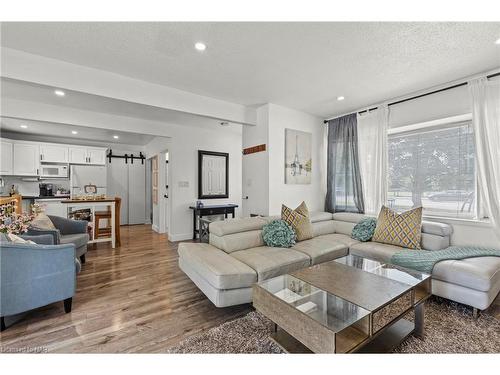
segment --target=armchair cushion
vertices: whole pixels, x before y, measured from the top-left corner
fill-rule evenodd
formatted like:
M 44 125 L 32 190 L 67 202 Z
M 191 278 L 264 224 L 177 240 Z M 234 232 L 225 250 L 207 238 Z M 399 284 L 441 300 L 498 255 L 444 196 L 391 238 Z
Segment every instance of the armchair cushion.
M 48 216 L 56 228 L 60 231 L 61 235 L 75 234 L 80 233 L 87 233 L 87 227 L 88 225 L 87 221 L 81 220 L 73 220 L 62 217 L 50 215 Z
M 54 237 L 50 234 L 45 234 L 41 235 L 34 236 L 26 235 L 21 235 L 20 237 L 26 240 L 32 241 L 37 244 L 44 245 L 54 245 Z
M 76 234 L 72 234 L 62 235 L 60 239 L 60 243 L 63 244 L 67 244 L 71 243 L 74 244 L 76 249 L 77 249 L 83 246 L 86 246 L 89 238 L 87 234 L 85 233 L 80 233 Z

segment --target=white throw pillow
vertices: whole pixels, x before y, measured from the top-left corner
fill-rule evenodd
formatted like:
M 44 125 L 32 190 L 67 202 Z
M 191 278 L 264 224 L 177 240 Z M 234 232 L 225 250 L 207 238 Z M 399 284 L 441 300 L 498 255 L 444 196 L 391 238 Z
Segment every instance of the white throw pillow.
M 10 233 L 8 233 L 7 236 L 9 240 L 13 243 L 26 244 L 36 244 L 36 243 L 30 240 L 26 240 L 14 234 Z

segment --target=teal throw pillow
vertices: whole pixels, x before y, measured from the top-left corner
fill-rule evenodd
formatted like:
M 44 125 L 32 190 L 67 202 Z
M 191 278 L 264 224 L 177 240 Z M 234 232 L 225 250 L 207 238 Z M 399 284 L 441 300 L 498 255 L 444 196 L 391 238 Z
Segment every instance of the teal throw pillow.
M 296 241 L 296 234 L 292 227 L 283 220 L 275 220 L 263 226 L 262 234 L 264 242 L 267 246 L 274 247 L 282 247 L 286 248 L 290 247 L 294 245 Z
M 377 223 L 377 220 L 374 218 L 364 218 L 355 225 L 350 236 L 354 239 L 363 242 L 369 241 L 373 237 Z

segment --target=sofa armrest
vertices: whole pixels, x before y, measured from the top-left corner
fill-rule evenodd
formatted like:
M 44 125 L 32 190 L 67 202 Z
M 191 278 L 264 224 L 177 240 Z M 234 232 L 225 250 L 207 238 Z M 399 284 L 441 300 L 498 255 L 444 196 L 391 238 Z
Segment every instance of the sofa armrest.
M 28 236 L 32 236 L 51 235 L 53 238 L 53 244 L 56 245 L 60 244 L 60 231 L 57 229 L 41 229 L 29 226 L 28 231 L 23 235 Z M 35 240 L 32 241 L 36 242 Z
M 49 215 L 48 216 L 54 225 L 60 232 L 63 235 L 70 234 L 87 233 L 88 222 L 83 220 L 73 220 L 62 217 Z

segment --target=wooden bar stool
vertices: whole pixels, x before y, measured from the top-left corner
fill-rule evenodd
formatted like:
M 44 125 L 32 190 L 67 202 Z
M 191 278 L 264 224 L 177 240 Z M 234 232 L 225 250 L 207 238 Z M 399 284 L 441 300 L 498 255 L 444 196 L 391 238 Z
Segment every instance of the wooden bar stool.
M 111 209 L 109 206 L 107 211 L 96 211 L 94 214 L 95 219 L 94 228 L 94 238 L 96 239 L 101 236 L 108 236 L 111 232 L 111 227 L 101 228 L 99 227 L 101 219 L 107 219 L 107 220 L 111 219 Z M 116 246 L 121 246 L 120 235 L 120 219 L 121 197 L 115 197 L 115 236 Z M 94 243 L 94 248 L 96 245 Z

